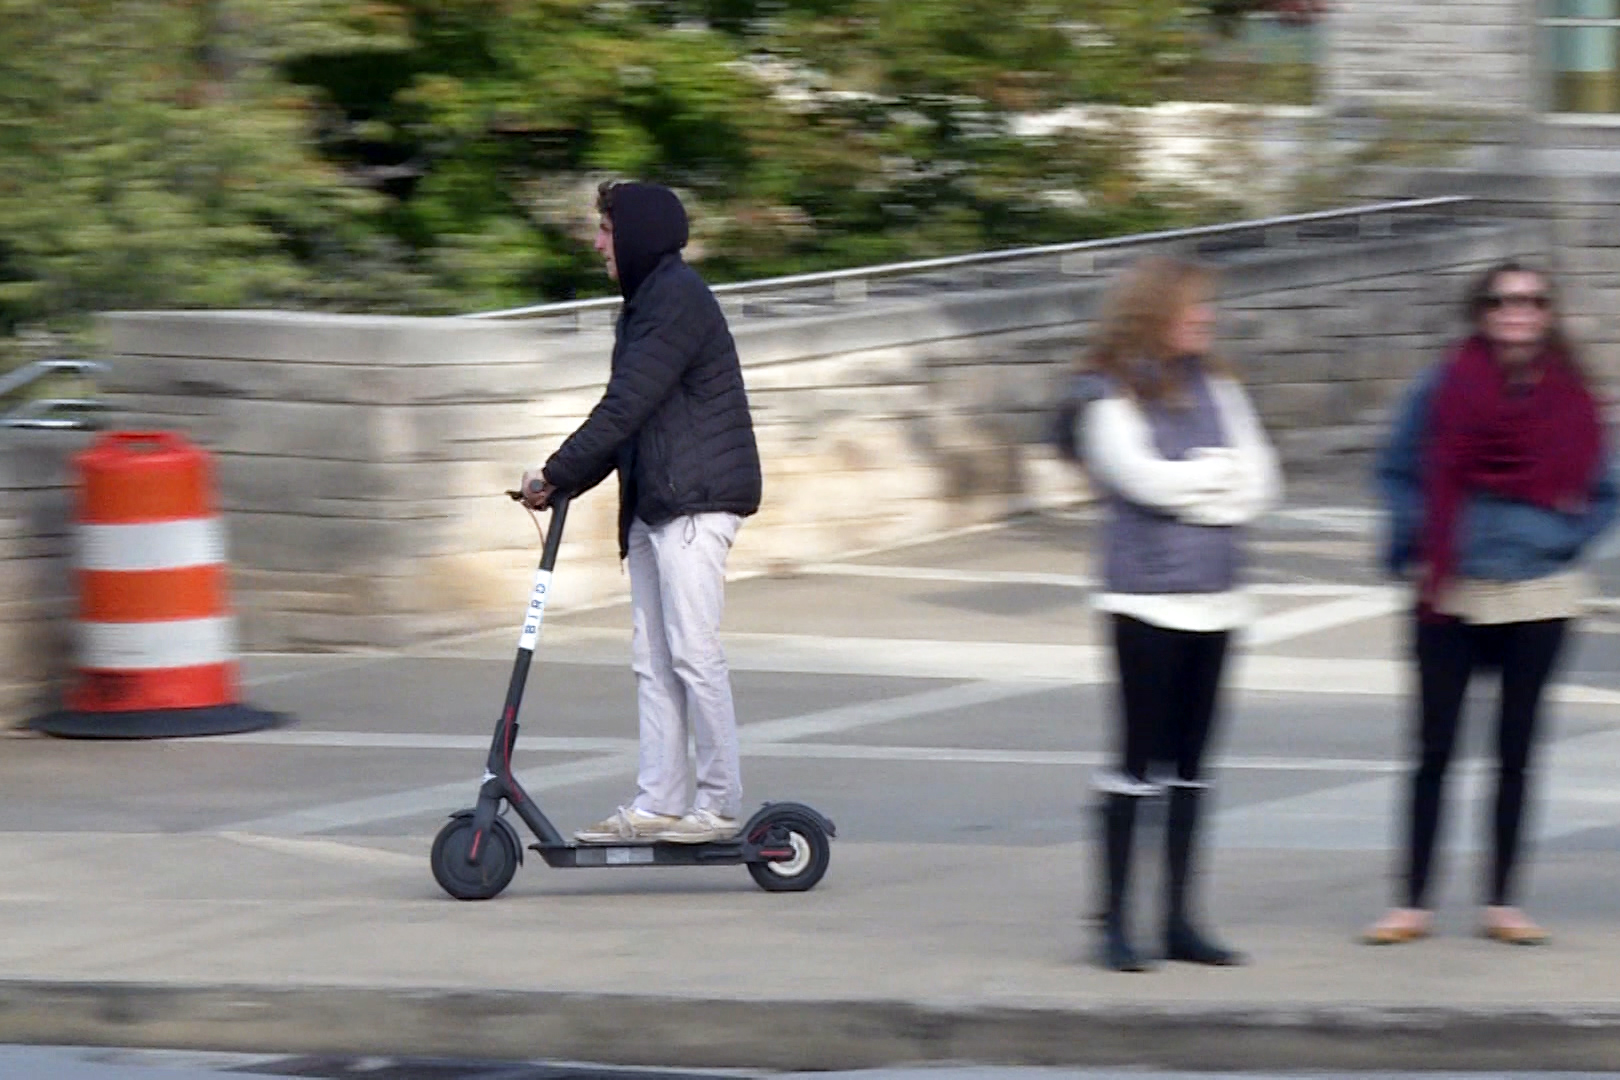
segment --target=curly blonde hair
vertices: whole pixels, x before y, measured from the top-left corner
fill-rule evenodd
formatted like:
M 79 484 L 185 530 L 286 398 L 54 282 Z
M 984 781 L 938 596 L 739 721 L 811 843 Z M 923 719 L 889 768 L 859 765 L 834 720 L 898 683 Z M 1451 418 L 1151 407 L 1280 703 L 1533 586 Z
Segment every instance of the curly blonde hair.
M 1179 375 L 1170 361 L 1177 359 L 1169 338 L 1175 325 L 1189 306 L 1208 300 L 1214 291 L 1213 271 L 1197 263 L 1178 257 L 1155 255 L 1142 258 L 1130 266 L 1110 288 L 1089 354 L 1081 361 L 1084 366 L 1107 377 L 1142 403 L 1179 399 L 1181 389 Z M 1206 370 L 1230 376 L 1230 369 L 1216 357 L 1199 357 Z

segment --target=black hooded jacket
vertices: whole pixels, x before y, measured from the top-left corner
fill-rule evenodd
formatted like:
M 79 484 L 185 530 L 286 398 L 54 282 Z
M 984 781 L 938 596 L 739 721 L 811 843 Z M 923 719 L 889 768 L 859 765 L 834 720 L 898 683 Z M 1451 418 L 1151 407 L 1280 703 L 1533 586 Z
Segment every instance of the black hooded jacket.
M 760 503 L 763 477 L 737 351 L 718 302 L 704 282 L 680 257 L 688 237 L 686 214 L 674 192 L 656 185 L 626 184 L 615 187 L 612 210 L 615 262 L 625 303 L 617 320 L 609 382 L 601 401 L 544 466 L 544 478 L 558 489 L 575 496 L 589 490 L 617 468 L 620 480 L 619 542 L 621 558 L 626 554 L 632 516 L 655 527 L 681 516 L 708 511 L 753 515 Z

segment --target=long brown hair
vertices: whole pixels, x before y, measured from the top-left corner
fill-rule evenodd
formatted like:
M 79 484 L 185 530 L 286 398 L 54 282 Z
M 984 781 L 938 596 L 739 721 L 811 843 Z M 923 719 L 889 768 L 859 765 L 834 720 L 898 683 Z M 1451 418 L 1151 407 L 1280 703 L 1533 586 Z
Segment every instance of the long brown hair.
M 1547 352 L 1567 365 L 1583 383 L 1589 381 L 1578 351 L 1564 327 L 1563 314 L 1554 280 L 1544 268 L 1515 260 L 1508 260 L 1492 266 L 1477 277 L 1470 286 L 1465 303 L 1465 313 L 1471 333 L 1483 337 L 1483 316 L 1502 276 L 1512 273 L 1533 275 L 1540 281 L 1550 302 L 1550 320 L 1545 342 Z
M 1085 366 L 1107 377 L 1142 403 L 1172 400 L 1180 397 L 1180 377 L 1171 361 L 1177 358 L 1169 340 L 1172 328 L 1188 307 L 1210 297 L 1215 279 L 1211 269 L 1186 259 L 1155 254 L 1134 262 L 1110 288 Z M 1229 375 L 1229 367 L 1215 357 L 1200 357 L 1207 371 Z

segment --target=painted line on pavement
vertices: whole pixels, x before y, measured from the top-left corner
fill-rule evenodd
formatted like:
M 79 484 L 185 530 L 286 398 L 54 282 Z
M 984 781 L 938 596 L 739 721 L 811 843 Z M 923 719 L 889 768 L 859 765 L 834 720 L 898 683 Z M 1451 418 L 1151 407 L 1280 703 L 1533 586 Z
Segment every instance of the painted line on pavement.
M 962 708 L 997 702 L 1050 690 L 1050 684 L 978 682 L 856 704 L 795 716 L 741 724 L 738 733 L 744 746 L 828 734 Z M 230 744 L 321 748 L 413 750 L 482 750 L 490 746 L 490 737 L 453 734 L 284 729 L 243 733 L 219 737 L 199 746 Z M 520 736 L 518 751 L 557 753 L 619 753 L 636 750 L 638 742 L 633 738 L 553 736 Z
M 1300 637 L 1390 615 L 1404 607 L 1407 601 L 1403 591 L 1385 588 L 1372 591 L 1365 595 L 1349 596 L 1345 598 L 1261 617 L 1241 634 L 1246 647 L 1266 647 Z
M 1112 676 L 1111 652 L 1103 645 L 733 632 L 721 633 L 731 669 L 738 671 L 953 679 L 975 681 L 1049 681 L 1090 684 Z M 1274 596 L 1329 597 L 1324 602 L 1263 616 L 1242 633 L 1245 646 L 1262 647 L 1388 615 L 1401 609 L 1406 601 L 1401 590 L 1386 587 L 1310 585 L 1307 589 L 1270 583 L 1253 591 Z M 621 628 L 564 626 L 548 629 L 554 660 L 567 663 L 608 663 L 610 658 L 597 650 L 607 645 L 628 649 L 628 630 Z M 917 574 L 934 574 L 933 569 L 900 568 Z M 624 659 L 615 655 L 610 662 L 622 665 Z M 569 656 L 568 648 L 587 651 Z
M 229 824 L 222 832 L 282 836 L 300 836 L 440 811 L 447 815 L 474 802 L 479 782 L 472 769 L 465 780 L 308 808 Z M 533 795 L 564 787 L 598 781 L 633 772 L 638 757 L 632 752 L 516 772 L 521 785 Z
M 814 726 L 809 715 L 790 722 L 808 721 L 793 734 L 750 739 L 751 730 L 764 724 L 746 725 L 742 728 L 741 751 L 744 757 L 795 759 L 856 760 L 1040 766 L 1089 766 L 1110 763 L 1114 756 L 1105 752 L 898 745 L 783 742 L 776 740 L 835 733 L 845 729 L 830 715 L 826 723 Z M 464 750 L 485 748 L 488 740 L 471 740 L 464 736 L 424 736 L 405 734 L 323 731 L 301 733 L 302 739 L 277 738 L 274 732 L 252 733 L 211 741 L 210 745 L 231 742 L 304 748 L 354 748 L 408 750 Z M 1371 759 L 1273 757 L 1224 759 L 1222 768 L 1280 772 L 1382 772 L 1394 767 L 1390 762 Z M 591 742 L 596 750 L 630 754 L 638 748 L 634 738 L 582 740 L 540 737 L 522 739 L 517 752 L 546 753 L 577 747 L 578 742 Z M 890 719 L 912 718 L 968 703 L 941 703 L 938 709 L 891 709 Z M 1005 699 L 1011 695 L 981 696 L 979 704 Z M 860 722 L 857 726 L 885 722 L 881 719 Z
M 787 743 L 748 747 L 744 752 L 748 757 L 782 759 L 868 761 L 894 763 L 1080 767 L 1101 767 L 1115 765 L 1118 754 L 1102 751 L 1049 751 L 894 745 Z M 1402 762 L 1371 759 L 1330 758 L 1230 757 L 1219 760 L 1218 770 L 1290 773 L 1385 773 L 1401 771 L 1407 766 Z
M 740 750 L 744 757 L 769 759 L 836 760 L 990 765 L 1092 767 L 1113 763 L 1116 755 L 1101 751 L 1071 751 L 877 744 L 808 743 L 744 739 Z M 1239 757 L 1223 759 L 1219 768 L 1246 771 L 1288 773 L 1384 773 L 1404 770 L 1405 763 L 1380 759 L 1322 757 Z M 313 732 L 304 740 L 274 740 L 253 735 L 238 737 L 234 741 L 304 747 L 337 747 L 360 746 L 375 749 L 472 749 L 461 736 L 443 736 L 432 742 L 410 735 L 368 734 L 363 741 L 352 740 L 350 732 Z M 521 742 L 517 752 L 544 753 L 558 750 L 547 737 L 538 737 Z M 594 740 L 603 749 L 617 750 L 627 756 L 637 751 L 636 739 Z M 910 715 L 925 715 L 920 709 Z M 554 740 L 565 744 L 574 740 Z
M 255 834 L 227 830 L 215 834 L 223 839 L 278 854 L 349 864 L 356 863 L 387 867 L 419 867 L 423 864 L 421 856 L 379 849 L 363 845 L 318 838 L 293 837 Z
M 846 563 L 818 563 L 795 567 L 783 577 L 798 575 L 941 582 L 965 584 L 996 584 L 1042 586 L 1088 590 L 1095 587 L 1095 579 L 1086 575 L 994 570 L 965 570 L 939 567 Z
M 787 635 L 737 634 L 724 637 L 732 671 L 742 672 L 953 680 L 958 682 L 1041 683 L 1051 689 L 1063 686 L 1103 685 L 1113 678 L 1113 656 L 1106 646 Z M 1322 695 L 1399 696 L 1409 692 L 1410 662 L 1396 658 L 1353 659 L 1278 655 L 1240 648 L 1235 657 L 1228 685 L 1234 690 Z M 1352 598 L 1323 605 L 1332 611 L 1313 615 L 1313 607 L 1269 617 L 1288 620 L 1270 631 L 1273 645 L 1299 633 L 1318 632 L 1365 619 L 1376 613 L 1371 600 Z M 625 658 L 601 652 L 602 647 L 621 644 L 627 636 L 620 630 L 584 628 L 558 633 L 552 657 L 553 663 L 621 667 Z M 1620 704 L 1620 691 L 1565 682 L 1553 688 L 1554 700 L 1577 704 Z
M 901 541 L 851 550 L 843 553 L 843 557 L 852 559 L 873 557 L 976 535 L 1006 530 L 1008 521 L 990 521 L 940 530 Z M 446 635 L 424 643 L 419 648 L 442 650 L 510 635 L 511 629 L 493 628 Z M 570 615 L 592 613 L 630 603 L 627 584 L 624 589 L 587 601 L 557 609 L 553 618 L 565 618 Z M 730 571 L 726 575 L 726 582 L 731 583 L 773 578 L 782 575 L 777 569 L 762 568 Z
M 1317 529 L 1328 533 L 1367 535 L 1385 515 L 1381 509 L 1369 507 L 1320 506 L 1314 507 L 1280 508 L 1263 515 L 1256 524 L 1262 526 L 1291 525 Z
M 1258 596 L 1291 597 L 1295 598 L 1368 596 L 1383 591 L 1383 586 L 1374 586 L 1308 581 L 1304 582 L 1257 582 L 1246 585 L 1245 590 Z
M 311 748 L 462 751 L 487 750 L 491 743 L 491 735 L 470 735 L 329 730 L 309 730 L 292 728 L 268 730 L 221 736 L 194 746 L 221 745 L 251 745 Z M 636 740 L 628 738 L 610 738 L 555 736 L 520 736 L 519 751 L 555 753 L 616 753 L 635 748 Z
M 266 674 L 243 678 L 240 683 L 247 688 L 254 688 L 278 683 L 318 677 L 362 668 L 398 658 L 397 654 L 369 652 L 358 656 L 352 653 L 330 654 L 291 654 L 271 653 L 249 654 L 249 658 L 283 659 L 295 657 L 310 666 L 291 671 Z
M 1415 671 L 1406 660 L 1351 660 L 1258 655 L 1239 653 L 1228 684 L 1233 691 L 1311 695 L 1401 697 L 1411 692 Z M 1548 699 L 1562 704 L 1606 706 L 1620 706 L 1620 690 L 1566 682 L 1549 687 Z
M 1399 777 L 1385 777 L 1348 783 L 1224 810 L 1217 814 L 1215 830 L 1221 846 L 1269 849 L 1305 849 L 1321 851 L 1387 851 L 1404 812 L 1406 792 Z M 1593 830 L 1608 830 L 1620 825 L 1620 794 L 1615 791 L 1612 778 L 1620 767 L 1620 731 L 1604 730 L 1553 742 L 1538 753 L 1536 808 L 1530 823 L 1540 841 L 1551 840 Z M 1452 827 L 1445 830 L 1454 849 L 1478 850 L 1483 832 L 1473 808 L 1486 804 L 1495 774 L 1494 760 L 1476 760 L 1454 766 L 1448 779 L 1447 805 Z M 1410 764 L 1389 771 L 1405 773 Z
M 1085 683 L 1100 681 L 1109 671 L 1110 653 L 1100 646 L 1049 644 L 1034 642 L 981 642 L 977 641 L 758 634 L 724 635 L 725 647 L 733 670 L 991 681 Z
M 742 739 L 741 754 L 746 757 L 770 759 L 837 760 L 992 765 L 1090 767 L 1108 765 L 1116 759 L 1110 752 L 989 748 L 913 745 L 780 742 Z M 1404 771 L 1407 763 L 1386 759 L 1324 757 L 1238 756 L 1222 759 L 1219 768 L 1243 771 L 1286 773 L 1384 773 Z M 248 735 L 237 741 L 305 747 L 342 747 L 358 745 L 376 749 L 468 749 L 462 736 L 443 736 L 433 745 L 413 735 L 369 734 L 363 742 L 353 741 L 349 732 L 313 732 L 310 738 L 300 741 L 260 739 Z M 539 737 L 523 741 L 517 752 L 543 753 L 557 751 L 549 738 Z M 637 751 L 636 739 L 594 740 L 603 749 L 612 749 L 628 756 Z M 926 715 L 920 709 L 910 715 Z
M 811 564 L 795 568 L 794 574 L 817 576 L 924 581 L 965 584 L 997 584 L 1051 587 L 1089 591 L 1097 588 L 1096 578 L 1085 575 L 996 570 L 965 570 L 941 567 L 840 563 Z M 1256 582 L 1244 586 L 1245 590 L 1259 596 L 1310 598 L 1364 596 L 1384 593 L 1385 589 L 1375 586 L 1313 582 L 1306 583 Z
M 466 780 L 325 805 L 234 823 L 223 832 L 259 836 L 297 837 L 439 811 L 447 813 L 468 804 L 477 787 L 471 776 Z M 987 686 L 970 684 L 857 706 L 848 707 L 753 725 L 774 724 L 775 739 L 851 730 L 868 725 L 932 714 L 945 709 L 1011 698 L 1045 689 L 1039 685 L 993 684 Z M 776 742 L 770 736 L 771 728 L 750 739 L 747 725 L 742 730 L 744 751 L 751 757 L 865 757 L 876 760 L 899 760 L 968 761 L 975 756 L 985 763 L 1020 763 L 1001 751 L 967 751 L 950 748 L 858 748 Z M 639 757 L 633 747 L 621 752 L 562 764 L 518 770 L 518 779 L 531 794 L 633 774 Z M 1575 687 L 1554 689 L 1554 700 L 1584 699 L 1588 703 L 1620 704 L 1620 692 Z M 1070 755 L 1055 757 L 1025 751 L 1023 760 L 1040 764 L 1101 765 L 1106 755 Z M 1277 771 L 1310 769 L 1307 758 L 1290 762 L 1273 758 L 1249 767 Z M 1322 759 L 1313 771 L 1340 771 L 1340 765 L 1354 767 L 1354 760 Z
M 740 743 L 751 748 L 774 740 L 844 732 L 867 726 L 1041 692 L 1047 685 L 998 682 L 941 688 L 904 696 L 746 725 L 739 730 Z M 257 835 L 300 836 L 443 810 L 446 814 L 466 805 L 476 795 L 476 784 L 470 780 L 328 804 L 227 825 L 226 832 Z M 606 756 L 516 772 L 520 783 L 532 795 L 569 786 L 600 781 L 635 771 L 639 755 L 632 742 L 629 749 Z
M 856 704 L 799 716 L 744 724 L 739 729 L 740 743 L 744 748 L 840 732 L 959 709 L 1005 701 L 1052 690 L 1050 684 L 982 681 L 936 689 L 894 698 Z

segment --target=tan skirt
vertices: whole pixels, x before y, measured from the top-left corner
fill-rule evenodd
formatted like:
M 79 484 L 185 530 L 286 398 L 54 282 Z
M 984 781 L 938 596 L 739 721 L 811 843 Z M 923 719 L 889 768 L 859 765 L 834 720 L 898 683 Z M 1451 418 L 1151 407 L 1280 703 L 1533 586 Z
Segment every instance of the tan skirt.
M 1523 581 L 1505 582 L 1463 578 L 1456 581 L 1445 590 L 1436 606 L 1437 610 L 1472 624 L 1497 624 L 1573 618 L 1581 614 L 1589 589 L 1586 576 L 1581 570 L 1572 570 Z

